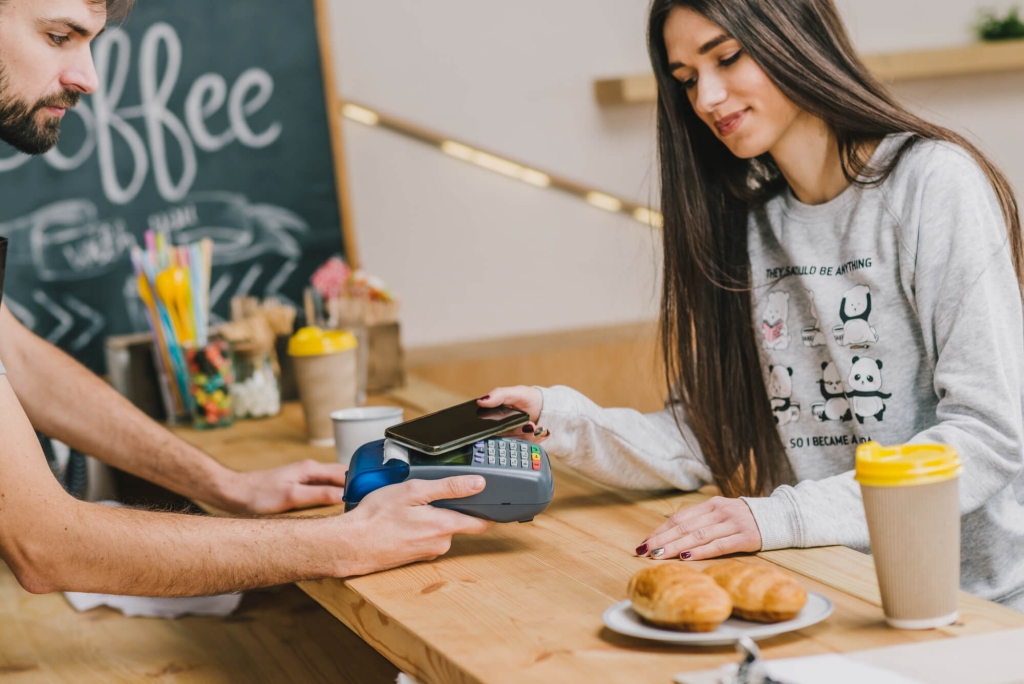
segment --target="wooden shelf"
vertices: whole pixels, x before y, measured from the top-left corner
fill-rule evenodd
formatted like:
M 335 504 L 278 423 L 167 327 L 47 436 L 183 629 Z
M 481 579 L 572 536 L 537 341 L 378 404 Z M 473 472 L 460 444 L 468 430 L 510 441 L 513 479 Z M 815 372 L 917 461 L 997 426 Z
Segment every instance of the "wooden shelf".
M 864 62 L 878 79 L 888 82 L 1024 70 L 1024 40 L 1009 40 L 1000 42 L 974 44 L 962 47 L 932 50 L 871 55 L 863 57 Z M 651 103 L 656 101 L 657 87 L 653 74 L 642 75 L 594 81 L 596 100 L 601 104 Z

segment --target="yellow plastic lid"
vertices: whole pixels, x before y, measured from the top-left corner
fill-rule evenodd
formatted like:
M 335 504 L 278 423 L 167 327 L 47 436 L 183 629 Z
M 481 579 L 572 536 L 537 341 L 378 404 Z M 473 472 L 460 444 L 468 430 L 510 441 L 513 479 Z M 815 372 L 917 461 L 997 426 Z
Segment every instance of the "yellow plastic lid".
M 289 340 L 288 351 L 289 355 L 301 357 L 334 354 L 350 350 L 356 348 L 358 343 L 354 335 L 348 331 L 323 330 L 317 327 L 302 327 Z
M 962 469 L 961 461 L 955 449 L 944 444 L 912 444 L 884 447 L 876 442 L 871 441 L 858 446 L 856 453 L 856 480 L 863 485 L 878 487 L 909 486 L 937 483 L 958 477 Z

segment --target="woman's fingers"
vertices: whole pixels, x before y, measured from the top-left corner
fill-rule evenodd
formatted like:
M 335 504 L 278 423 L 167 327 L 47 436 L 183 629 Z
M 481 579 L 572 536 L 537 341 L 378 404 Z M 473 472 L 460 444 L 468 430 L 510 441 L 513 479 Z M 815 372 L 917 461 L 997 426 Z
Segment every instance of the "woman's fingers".
M 507 393 L 512 388 L 499 387 L 491 390 L 489 393 L 478 399 L 478 404 L 485 407 L 495 407 L 503 404 Z
M 715 498 L 710 499 L 710 500 L 683 508 L 679 510 L 668 518 L 648 536 L 648 539 L 661 535 L 673 528 L 689 520 L 701 517 L 715 510 Z
M 707 501 L 677 512 L 658 528 L 636 551 L 639 556 L 647 554 L 656 559 L 679 558 L 686 560 L 700 560 L 730 553 L 760 551 L 762 544 L 761 534 L 750 508 L 743 500 L 720 497 L 714 497 Z
M 680 552 L 677 558 L 688 561 L 705 560 L 735 553 L 749 552 L 749 545 L 746 535 L 738 534 L 716 539 L 703 546 Z
M 538 426 L 531 422 L 528 424 L 501 434 L 498 436 L 529 441 L 535 443 L 542 443 L 548 439 L 552 433 L 542 426 Z
M 712 511 L 701 515 L 687 519 L 659 532 L 652 533 L 644 543 L 636 549 L 638 555 L 647 555 L 650 551 L 660 548 L 677 541 L 684 539 L 693 534 L 704 534 L 701 530 L 705 530 L 718 523 L 722 522 L 721 516 Z
M 685 552 L 692 552 L 696 549 L 714 544 L 720 544 L 721 540 L 735 535 L 739 530 L 734 521 L 725 521 L 698 528 L 692 532 L 681 537 L 651 548 L 650 557 L 657 559 L 679 558 Z
M 521 385 L 509 387 L 499 387 L 492 390 L 477 401 L 480 406 L 490 408 L 504 405 L 519 409 L 527 413 L 534 424 L 538 421 L 543 399 L 541 392 L 535 387 Z

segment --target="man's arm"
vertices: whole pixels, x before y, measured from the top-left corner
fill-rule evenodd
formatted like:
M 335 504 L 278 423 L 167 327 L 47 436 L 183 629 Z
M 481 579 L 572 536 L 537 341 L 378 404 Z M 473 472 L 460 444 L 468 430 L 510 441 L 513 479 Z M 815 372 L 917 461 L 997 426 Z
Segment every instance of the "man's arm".
M 9 381 L 34 428 L 102 461 L 188 497 L 229 512 L 246 513 L 274 513 L 294 508 L 340 503 L 345 470 L 341 465 L 306 462 L 270 471 L 242 474 L 224 467 L 198 449 L 181 440 L 149 418 L 90 371 L 63 352 L 22 326 L 4 306 L 0 306 L 0 355 L 7 368 Z
M 207 595 L 322 577 L 346 577 L 433 558 L 448 551 L 452 533 L 482 533 L 491 524 L 428 504 L 432 500 L 473 495 L 483 489 L 483 477 L 467 476 L 437 481 L 411 481 L 372 492 L 351 514 L 318 518 L 228 519 L 120 509 L 77 501 L 65 493 L 50 472 L 30 424 L 5 376 L 0 374 L 0 555 L 26 589 L 36 593 L 63 590 L 155 596 Z

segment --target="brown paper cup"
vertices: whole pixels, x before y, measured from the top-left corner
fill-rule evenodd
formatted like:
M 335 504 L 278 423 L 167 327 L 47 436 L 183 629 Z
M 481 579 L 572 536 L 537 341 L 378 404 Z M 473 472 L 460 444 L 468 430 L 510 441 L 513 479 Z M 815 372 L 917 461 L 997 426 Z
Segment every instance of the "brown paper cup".
M 356 348 L 340 352 L 313 356 L 292 356 L 300 399 L 305 417 L 308 442 L 315 446 L 333 446 L 335 442 L 331 412 L 356 406 L 358 386 Z
M 931 629 L 949 624 L 956 621 L 960 574 L 960 519 L 957 476 L 941 482 L 902 486 L 861 486 L 873 554 L 886 620 L 891 626 L 902 629 Z

